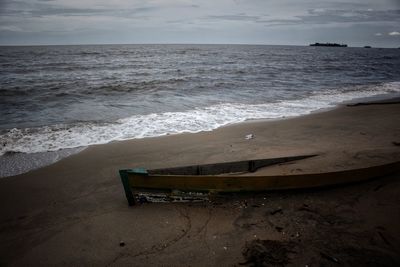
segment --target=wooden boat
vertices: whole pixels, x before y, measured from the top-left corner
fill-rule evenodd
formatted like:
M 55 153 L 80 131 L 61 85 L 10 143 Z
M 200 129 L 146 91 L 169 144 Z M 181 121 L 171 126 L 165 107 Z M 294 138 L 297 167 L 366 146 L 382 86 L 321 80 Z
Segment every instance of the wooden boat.
M 400 162 L 394 162 L 382 165 L 363 168 L 321 173 L 298 174 L 282 175 L 255 175 L 253 174 L 257 169 L 276 164 L 284 163 L 313 157 L 318 155 L 302 155 L 298 156 L 264 159 L 201 165 L 197 165 L 160 169 L 156 169 L 148 170 L 143 168 L 125 169 L 119 171 L 121 179 L 129 205 L 135 205 L 135 200 L 133 190 L 176 190 L 192 192 L 226 192 L 259 191 L 308 188 L 326 186 L 361 181 L 380 176 L 384 176 L 400 170 Z

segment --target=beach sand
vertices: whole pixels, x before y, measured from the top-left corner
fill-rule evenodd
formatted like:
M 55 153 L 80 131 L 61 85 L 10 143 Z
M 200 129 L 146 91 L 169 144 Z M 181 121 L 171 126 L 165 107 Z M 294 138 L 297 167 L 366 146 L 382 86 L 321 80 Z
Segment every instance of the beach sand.
M 49 166 L 20 175 L 0 179 L 0 266 L 44 266 L 48 265 L 69 266 L 234 266 L 252 264 L 303 266 L 334 266 L 338 264 L 346 266 L 400 266 L 400 173 L 361 183 L 322 189 L 214 196 L 210 201 L 194 203 L 149 203 L 128 207 L 117 169 L 135 167 L 153 168 L 318 153 L 318 157 L 306 159 L 293 164 L 285 164 L 268 168 L 269 173 L 299 173 L 332 171 L 373 165 L 400 160 L 400 104 L 379 105 L 343 106 L 336 109 L 291 119 L 249 122 L 223 127 L 211 132 L 184 134 L 125 141 L 93 146 Z M 246 140 L 246 134 L 254 134 L 254 139 Z

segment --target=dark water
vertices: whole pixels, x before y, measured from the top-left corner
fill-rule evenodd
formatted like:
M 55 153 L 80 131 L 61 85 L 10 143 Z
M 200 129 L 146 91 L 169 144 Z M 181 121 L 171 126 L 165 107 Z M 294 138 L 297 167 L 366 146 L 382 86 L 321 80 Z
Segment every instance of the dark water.
M 104 45 L 94 46 L 0 47 L 0 134 L 1 142 L 0 155 L 10 151 L 27 153 L 55 151 L 61 148 L 71 148 L 123 139 L 162 135 L 167 133 L 192 132 L 214 129 L 222 125 L 252 119 L 302 115 L 321 108 L 330 107 L 340 102 L 356 98 L 400 92 L 400 49 L 377 49 L 275 46 L 204 45 Z

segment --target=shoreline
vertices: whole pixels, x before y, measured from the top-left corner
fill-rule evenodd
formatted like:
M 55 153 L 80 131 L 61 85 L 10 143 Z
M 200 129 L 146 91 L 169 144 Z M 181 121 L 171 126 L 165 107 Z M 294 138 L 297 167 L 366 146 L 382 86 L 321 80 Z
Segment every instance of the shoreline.
M 297 116 L 293 116 L 277 118 L 250 119 L 239 122 L 232 123 L 220 126 L 214 129 L 196 132 L 185 132 L 161 135 L 157 136 L 138 138 L 111 141 L 103 144 L 94 144 L 86 146 L 70 148 L 65 148 L 55 151 L 31 153 L 22 153 L 18 152 L 0 156 L 0 162 L 2 165 L 2 169 L 0 173 L 0 179 L 19 175 L 48 166 L 73 155 L 79 153 L 92 146 L 105 145 L 117 142 L 123 142 L 133 140 L 140 140 L 150 138 L 158 138 L 168 136 L 186 134 L 196 134 L 206 132 L 212 132 L 221 128 L 230 127 L 236 125 L 269 122 L 273 122 L 294 119 L 315 114 L 327 112 L 337 109 L 350 104 L 361 103 L 381 102 L 384 103 L 388 101 L 399 101 L 400 99 L 399 93 L 394 93 L 392 94 L 386 94 L 354 99 L 335 104 L 335 106 L 314 110 L 307 114 L 302 114 Z M 16 166 L 18 166 L 19 171 L 15 171 Z
M 137 167 L 158 168 L 314 153 L 320 156 L 299 162 L 274 166 L 268 169 L 270 174 L 326 171 L 367 166 L 400 159 L 400 147 L 395 144 L 400 141 L 400 103 L 391 105 L 343 106 L 332 110 L 284 120 L 263 122 L 242 123 L 219 128 L 214 131 L 129 140 L 93 146 L 48 166 L 19 175 L 0 179 L 0 265 L 25 266 L 33 263 L 38 266 L 51 265 L 65 266 L 78 265 L 116 266 L 137 264 L 142 266 L 179 265 L 207 266 L 212 265 L 236 265 L 249 259 L 245 251 L 254 252 L 253 245 L 260 243 L 267 253 L 271 244 L 286 247 L 290 241 L 296 253 L 289 257 L 293 266 L 330 264 L 328 260 L 320 252 L 336 257 L 342 262 L 365 266 L 365 250 L 377 262 L 393 266 L 400 262 L 400 241 L 399 214 L 392 211 L 400 209 L 400 182 L 398 174 L 359 184 L 324 189 L 253 194 L 241 194 L 217 197 L 206 202 L 192 203 L 150 203 L 128 208 L 118 173 L 119 169 Z M 252 133 L 254 139 L 246 140 L 245 135 Z M 320 240 L 334 240 L 327 245 Z M 355 252 L 343 254 L 343 249 L 347 250 Z

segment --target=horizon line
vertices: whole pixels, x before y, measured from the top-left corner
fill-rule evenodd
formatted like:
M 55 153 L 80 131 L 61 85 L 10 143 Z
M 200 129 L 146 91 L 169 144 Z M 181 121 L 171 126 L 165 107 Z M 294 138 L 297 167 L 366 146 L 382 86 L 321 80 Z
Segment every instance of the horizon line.
M 167 43 L 92 43 L 72 44 L 74 43 L 68 44 L 1 44 L 0 42 L 0 47 L 25 47 L 48 46 L 90 46 L 123 45 L 233 45 L 254 46 L 301 46 L 301 47 L 305 46 L 309 46 L 311 44 L 270 44 L 264 43 L 266 44 L 256 43 L 176 43 L 172 43 L 165 42 Z M 375 47 L 371 45 L 365 45 L 367 46 L 371 46 L 371 48 L 394 48 L 396 49 L 400 47 L 385 47 L 377 46 Z M 348 48 L 363 48 L 363 46 L 358 46 L 348 45 Z M 320 44 L 324 42 L 318 41 Z

